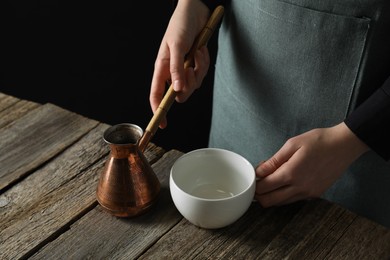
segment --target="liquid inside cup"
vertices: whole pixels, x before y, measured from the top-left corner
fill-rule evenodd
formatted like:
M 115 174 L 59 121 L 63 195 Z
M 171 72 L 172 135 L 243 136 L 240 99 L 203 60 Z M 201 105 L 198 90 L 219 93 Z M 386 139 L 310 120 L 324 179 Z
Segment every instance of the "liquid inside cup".
M 212 183 L 210 184 L 206 184 L 200 185 L 194 188 L 194 189 L 190 194 L 194 196 L 206 199 L 221 199 L 230 197 L 234 197 L 234 193 L 223 186 L 219 184 L 216 184 Z

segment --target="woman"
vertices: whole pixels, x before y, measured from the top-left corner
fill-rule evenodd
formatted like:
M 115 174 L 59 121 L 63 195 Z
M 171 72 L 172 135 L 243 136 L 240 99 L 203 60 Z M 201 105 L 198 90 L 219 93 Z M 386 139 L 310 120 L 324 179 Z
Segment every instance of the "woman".
M 155 111 L 165 92 L 165 82 L 171 80 L 177 95 L 177 102 L 185 102 L 195 89 L 200 86 L 210 64 L 210 59 L 206 46 L 195 54 L 195 67 L 184 70 L 183 65 L 185 55 L 216 5 L 224 4 L 225 12 L 219 32 L 217 57 L 215 68 L 212 121 L 208 146 L 228 149 L 244 155 L 255 166 L 258 178 L 255 197 L 263 207 L 275 206 L 315 197 L 324 197 L 390 228 L 390 163 L 390 123 L 390 60 L 390 2 L 386 0 L 319 0 L 315 1 L 297 0 L 241 0 L 233 1 L 179 0 L 162 41 L 155 64 L 150 96 L 151 108 Z M 159 127 L 164 128 L 168 122 L 164 121 Z

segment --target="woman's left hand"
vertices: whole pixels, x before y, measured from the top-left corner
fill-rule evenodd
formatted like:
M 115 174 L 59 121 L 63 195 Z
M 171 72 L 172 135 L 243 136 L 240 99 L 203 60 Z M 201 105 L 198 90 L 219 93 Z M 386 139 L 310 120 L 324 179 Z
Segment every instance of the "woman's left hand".
M 286 142 L 278 152 L 269 159 L 259 164 L 256 169 L 257 180 L 255 199 L 264 207 L 276 206 L 286 204 L 300 200 L 312 198 L 321 196 L 343 173 L 349 166 L 354 161 L 361 155 L 369 149 L 343 122 L 333 127 L 314 129 L 290 139 Z

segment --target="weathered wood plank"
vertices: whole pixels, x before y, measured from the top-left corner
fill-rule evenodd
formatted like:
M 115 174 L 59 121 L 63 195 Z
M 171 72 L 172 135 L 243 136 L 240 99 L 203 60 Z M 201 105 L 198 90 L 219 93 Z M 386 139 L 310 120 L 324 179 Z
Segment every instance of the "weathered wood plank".
M 107 147 L 102 144 L 101 133 L 108 126 L 100 125 L 78 142 L 33 173 L 6 191 L 0 197 L 2 204 L 0 208 L 0 259 L 15 259 L 21 257 L 51 238 L 57 232 L 95 202 L 94 190 L 97 178 L 97 173 L 103 162 L 103 157 L 108 154 Z
M 384 228 L 379 232 L 370 232 L 370 229 L 379 228 L 378 225 L 339 206 L 323 200 L 316 200 L 306 204 L 304 208 L 300 211 L 268 246 L 266 250 L 259 256 L 262 259 L 282 259 L 286 258 L 313 259 L 359 259 L 366 258 L 368 254 L 377 257 L 376 259 L 388 259 L 390 256 L 390 231 Z M 354 243 L 347 242 L 343 244 L 351 247 L 335 248 L 343 239 L 349 239 L 349 241 L 357 241 Z
M 58 236 L 74 222 L 97 204 L 95 194 L 98 179 L 109 152 L 108 146 L 103 142 L 102 135 L 109 125 L 99 124 L 73 145 L 66 149 L 33 173 L 0 195 L 0 259 L 14 259 L 31 255 L 47 243 Z M 150 143 L 145 154 L 148 160 L 157 160 L 165 151 Z
M 31 257 L 31 259 L 44 259 L 48 258 L 63 259 L 133 259 L 140 255 L 159 239 L 173 226 L 179 222 L 182 218 L 174 206 L 170 196 L 169 187 L 169 172 L 174 161 L 183 153 L 173 150 L 166 154 L 152 166 L 161 183 L 161 192 L 155 205 L 148 211 L 144 214 L 133 218 L 119 218 L 112 216 L 104 211 L 98 206 L 72 225 L 69 230 L 53 241 L 48 244 L 41 250 Z
M 166 151 L 151 143 L 145 153 L 149 161 L 156 162 L 153 167 L 162 184 L 162 190 L 156 205 L 143 215 L 133 218 L 122 219 L 111 216 L 97 204 L 95 194 L 98 179 L 109 151 L 102 138 L 103 132 L 108 126 L 72 113 L 50 104 L 42 105 L 22 100 L 0 93 L 0 187 L 3 181 L 2 174 L 8 172 L 4 165 L 17 174 L 24 172 L 17 179 L 0 191 L 0 259 L 108 259 L 285 259 L 390 259 L 390 230 L 329 202 L 322 200 L 295 203 L 287 206 L 264 209 L 254 202 L 243 217 L 231 226 L 216 230 L 205 230 L 192 225 L 181 216 L 174 206 L 169 193 L 169 172 L 173 163 L 183 153 L 173 150 L 161 157 Z M 10 158 L 4 151 L 18 150 Z
M 266 259 L 278 259 L 280 258 L 293 257 L 295 253 L 304 259 L 312 259 L 318 257 L 322 254 L 330 251 L 337 240 L 341 237 L 343 233 L 353 221 L 355 216 L 349 212 L 326 201 L 322 200 L 317 200 L 308 202 L 304 206 L 289 223 L 268 246 L 259 257 Z M 322 241 L 318 240 L 318 237 L 322 237 Z
M 11 123 L 15 121 L 37 107 L 41 106 L 41 105 L 37 103 L 24 100 L 20 100 L 20 101 L 13 103 L 2 110 L 0 110 L 0 128 L 7 126 Z M 4 104 L 1 100 L 0 104 Z
M 91 120 L 72 112 L 70 112 L 52 104 L 45 104 L 31 111 L 13 123 L 11 127 L 0 129 L 0 163 L 1 167 L 0 172 L 0 192 L 6 187 L 27 175 L 33 170 L 47 161 L 70 145 L 97 125 L 97 121 Z
M 390 259 L 390 231 L 384 227 L 367 220 L 360 217 L 357 217 L 353 223 L 348 228 L 341 238 L 337 242 L 333 249 L 325 257 L 329 259 Z M 356 241 L 353 243 L 350 241 Z
M 150 164 L 151 165 L 161 158 L 165 153 L 166 152 L 164 148 L 158 146 L 151 142 L 150 142 L 144 152 L 144 155 L 148 160 Z
M 272 209 L 263 209 L 254 203 L 249 210 L 240 220 L 228 227 L 216 230 L 205 230 L 196 227 L 184 219 L 147 251 L 140 259 L 154 259 L 158 258 L 171 259 L 286 259 L 361 259 L 370 255 L 377 259 L 388 259 L 390 255 L 389 246 L 390 242 L 388 230 L 384 228 L 380 231 L 370 232 L 370 228 L 378 228 L 376 224 L 371 225 L 365 220 L 342 208 L 322 200 L 316 200 L 311 202 L 299 203 Z M 335 247 L 341 239 L 357 240 L 351 236 L 360 236 L 359 243 L 344 242 L 351 247 Z M 247 223 L 251 223 L 248 227 Z
M 21 100 L 13 96 L 5 94 L 1 92 L 0 93 L 0 112 L 11 106 L 19 101 Z
M 141 259 L 222 259 L 253 259 L 262 252 L 284 227 L 302 206 L 302 204 L 295 204 L 278 208 L 262 209 L 258 203 L 254 202 L 244 216 L 230 226 L 224 228 L 213 230 L 209 230 L 196 227 L 183 218 L 179 224 L 174 227 L 152 247 L 139 258 Z

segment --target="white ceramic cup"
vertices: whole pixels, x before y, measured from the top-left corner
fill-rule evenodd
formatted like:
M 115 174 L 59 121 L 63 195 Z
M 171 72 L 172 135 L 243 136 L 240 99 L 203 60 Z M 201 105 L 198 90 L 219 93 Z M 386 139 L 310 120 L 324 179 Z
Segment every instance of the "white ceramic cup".
M 170 176 L 170 192 L 174 203 L 179 212 L 189 221 L 193 224 L 199 227 L 209 229 L 221 228 L 230 225 L 241 217 L 248 209 L 254 199 L 256 179 L 254 167 L 243 156 L 228 150 L 213 148 L 204 148 L 189 152 L 177 159 L 171 169 Z

